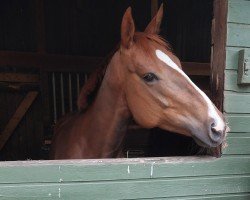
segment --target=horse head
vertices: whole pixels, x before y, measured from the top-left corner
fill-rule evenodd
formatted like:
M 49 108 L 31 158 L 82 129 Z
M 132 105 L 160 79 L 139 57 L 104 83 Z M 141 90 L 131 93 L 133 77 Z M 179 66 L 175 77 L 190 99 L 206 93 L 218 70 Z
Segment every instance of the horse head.
M 163 14 L 163 6 L 161 6 L 158 12 L 146 28 L 144 32 L 136 32 L 135 26 L 130 7 L 128 8 L 123 16 L 121 28 L 121 42 L 119 50 L 115 54 L 111 62 L 113 62 L 119 72 L 119 76 L 122 82 L 128 107 L 135 121 L 143 127 L 148 128 L 158 127 L 162 129 L 193 137 L 199 145 L 207 147 L 215 147 L 221 144 L 224 140 L 227 127 L 222 113 L 218 110 L 205 93 L 198 88 L 182 70 L 179 59 L 173 53 L 168 43 L 158 36 L 160 30 L 160 26 Z

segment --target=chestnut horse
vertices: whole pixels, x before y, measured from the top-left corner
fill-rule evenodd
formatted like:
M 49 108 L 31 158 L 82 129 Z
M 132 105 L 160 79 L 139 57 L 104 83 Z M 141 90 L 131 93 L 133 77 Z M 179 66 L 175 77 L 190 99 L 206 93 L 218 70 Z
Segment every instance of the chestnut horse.
M 78 100 L 78 106 L 81 112 L 73 114 L 63 119 L 57 124 L 52 144 L 51 155 L 51 159 L 61 159 L 102 158 L 119 157 L 123 142 L 130 120 L 134 119 L 141 127 L 148 128 L 158 127 L 162 129 L 193 137 L 196 142 L 201 146 L 208 147 L 215 147 L 221 144 L 225 138 L 226 126 L 222 113 L 218 110 L 205 94 L 197 87 L 181 69 L 180 61 L 171 51 L 168 44 L 162 39 L 158 35 L 163 14 L 163 6 L 161 6 L 158 12 L 146 28 L 144 32 L 135 32 L 135 27 L 131 12 L 131 7 L 127 9 L 123 17 L 121 27 L 121 42 L 119 47 L 111 59 L 107 67 L 100 69 L 92 75 L 82 90 Z M 93 102 L 90 102 L 91 97 L 94 97 Z

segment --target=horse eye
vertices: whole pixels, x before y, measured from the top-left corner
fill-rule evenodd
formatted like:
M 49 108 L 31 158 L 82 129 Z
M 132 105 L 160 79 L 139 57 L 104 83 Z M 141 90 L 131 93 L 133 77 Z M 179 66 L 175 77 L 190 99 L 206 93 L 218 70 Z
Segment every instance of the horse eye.
M 143 76 L 143 80 L 147 82 L 152 82 L 156 80 L 159 80 L 157 76 L 153 73 L 148 73 Z

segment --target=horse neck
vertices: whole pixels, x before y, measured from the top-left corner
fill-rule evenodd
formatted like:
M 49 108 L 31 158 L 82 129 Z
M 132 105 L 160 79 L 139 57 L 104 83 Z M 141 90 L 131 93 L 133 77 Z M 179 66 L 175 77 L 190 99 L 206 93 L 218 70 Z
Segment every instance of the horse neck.
M 88 131 L 92 137 L 93 142 L 91 143 L 97 148 L 92 148 L 99 150 L 99 156 L 104 157 L 116 157 L 121 147 L 127 128 L 130 118 L 130 113 L 127 106 L 124 93 L 122 86 L 119 82 L 120 82 L 119 78 L 115 80 L 109 77 L 120 77 L 116 73 L 112 64 L 108 67 L 101 86 L 98 93 L 96 98 L 92 106 L 88 111 L 91 121 L 89 121 L 89 129 Z

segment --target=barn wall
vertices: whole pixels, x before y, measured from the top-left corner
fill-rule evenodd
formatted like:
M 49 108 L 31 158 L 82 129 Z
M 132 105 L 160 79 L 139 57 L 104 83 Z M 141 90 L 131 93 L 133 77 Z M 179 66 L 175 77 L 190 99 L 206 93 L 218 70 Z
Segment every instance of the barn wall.
M 225 83 L 224 102 L 224 111 L 230 126 L 231 130 L 228 136 L 228 148 L 224 151 L 224 155 L 250 155 L 250 89 L 250 85 L 241 86 L 237 84 L 238 64 L 238 60 L 239 50 L 246 49 L 250 50 L 250 1 L 244 0 L 229 0 L 228 24 L 227 25 L 228 32 L 227 36 L 226 57 Z

